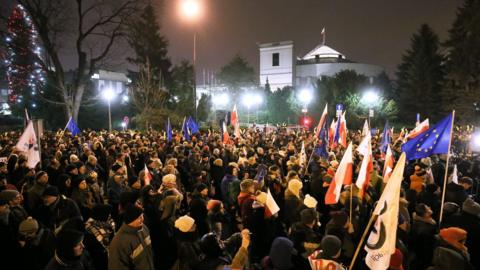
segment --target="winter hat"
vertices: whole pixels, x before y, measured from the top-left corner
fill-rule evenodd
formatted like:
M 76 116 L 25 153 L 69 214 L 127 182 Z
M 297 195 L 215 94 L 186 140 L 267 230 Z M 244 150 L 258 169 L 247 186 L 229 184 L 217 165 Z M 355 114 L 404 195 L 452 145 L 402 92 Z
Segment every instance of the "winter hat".
M 240 187 L 242 192 L 247 192 L 249 188 L 253 186 L 254 184 L 253 180 L 249 179 L 247 179 L 243 180 L 240 184 Z
M 72 182 L 72 187 L 73 189 L 77 189 L 81 182 L 86 181 L 86 176 L 84 175 L 80 175 L 79 173 L 79 175 L 72 177 L 71 184 Z
M 399 250 L 401 249 L 396 248 L 395 252 L 391 255 L 389 268 L 387 269 L 396 270 L 403 270 L 403 253 Z
M 0 192 L 0 200 L 5 200 L 6 202 L 10 202 L 12 200 L 16 198 L 19 193 L 17 190 L 4 190 Z
M 294 245 L 292 241 L 285 237 L 277 237 L 273 242 L 270 250 L 269 257 L 272 263 L 274 269 L 283 270 L 292 269 L 293 267 L 292 261 L 291 259 L 292 255 L 296 255 L 297 251 L 294 249 Z
M 124 222 L 125 224 L 129 224 L 131 223 L 141 216 L 143 212 L 142 209 L 141 209 L 133 204 L 128 204 L 125 209 L 124 216 Z
M 343 227 L 347 223 L 348 219 L 349 218 L 347 213 L 345 211 L 341 210 L 340 211 L 336 211 L 330 212 L 330 214 L 332 221 L 335 225 Z
M 471 198 L 467 198 L 464 202 L 462 206 L 462 211 L 472 215 L 479 216 L 480 218 L 480 204 L 476 202 Z
M 263 205 L 265 205 L 267 200 L 267 193 L 263 192 L 260 192 L 256 197 L 256 201 L 262 204 Z
M 176 183 L 176 176 L 173 174 L 166 174 L 168 175 L 163 176 L 162 180 L 162 184 L 165 185 L 175 185 Z
M 315 209 L 309 208 L 305 209 L 300 212 L 300 219 L 303 224 L 311 224 L 311 223 L 316 221 L 318 217 L 318 215 Z
M 460 241 L 467 239 L 467 232 L 464 230 L 460 228 L 456 227 L 448 227 L 450 228 L 441 229 L 439 234 L 442 239 L 454 247 L 458 249 L 463 251 L 467 251 L 467 247 Z
M 75 169 L 77 169 L 77 167 L 73 164 L 68 164 L 65 168 L 65 172 L 68 173 Z
M 48 185 L 45 189 L 42 195 L 45 197 L 46 196 L 50 196 L 57 197 L 59 195 L 59 191 L 57 187 L 56 186 Z
M 303 186 L 302 182 L 296 179 L 293 179 L 288 182 L 288 190 L 294 194 L 295 196 L 300 197 L 300 190 L 301 190 Z
M 326 258 L 333 258 L 341 250 L 342 244 L 341 240 L 336 236 L 332 235 L 327 235 L 321 240 L 320 247 L 322 251 L 320 254 Z
M 63 229 L 58 233 L 56 240 L 56 253 L 61 259 L 65 259 L 69 261 L 72 261 L 79 258 L 74 256 L 73 248 L 77 245 L 83 241 L 84 236 L 82 232 L 76 230 L 70 229 Z
M 215 212 L 219 211 L 220 207 L 222 203 L 221 201 L 217 200 L 209 200 L 207 204 L 207 210 Z
M 110 215 L 111 211 L 111 206 L 107 204 L 96 204 L 92 209 L 91 216 L 94 220 L 106 222 L 104 221 L 107 221 Z
M 316 199 L 308 194 L 305 197 L 304 201 L 304 205 L 308 207 L 309 208 L 311 208 L 316 209 L 317 203 L 318 203 Z
M 24 220 L 19 224 L 18 233 L 22 235 L 26 235 L 33 234 L 37 232 L 39 228 L 39 225 L 37 221 L 31 217 L 28 217 L 28 218 Z
M 189 232 L 195 223 L 195 220 L 189 216 L 188 215 L 184 215 L 176 220 L 175 223 L 175 228 L 176 228 L 182 232 L 185 233 Z
M 222 256 L 223 251 L 221 246 L 220 246 L 215 233 L 207 233 L 201 238 L 200 243 L 200 247 L 203 252 L 207 258 L 217 258 L 221 256 Z
M 208 189 L 208 186 L 207 185 L 203 183 L 200 183 L 196 185 L 196 191 L 200 192 L 206 189 Z
M 123 167 L 119 164 L 117 163 L 113 165 L 112 164 L 111 170 L 114 172 L 116 172 L 121 168 Z

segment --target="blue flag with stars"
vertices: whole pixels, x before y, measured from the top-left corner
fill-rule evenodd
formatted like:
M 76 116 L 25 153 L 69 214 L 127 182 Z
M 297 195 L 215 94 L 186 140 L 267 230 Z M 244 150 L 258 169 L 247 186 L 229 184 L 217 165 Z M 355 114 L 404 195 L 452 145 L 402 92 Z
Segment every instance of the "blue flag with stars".
M 402 146 L 402 151 L 406 153 L 408 161 L 409 160 L 424 158 L 430 156 L 434 154 L 448 154 L 449 142 L 451 137 L 453 117 L 453 113 L 451 114 L 423 133 L 422 133 L 413 139 L 409 141 Z
M 66 129 L 69 130 L 72 136 L 75 136 L 81 133 L 80 129 L 78 127 L 72 117 L 71 116 L 68 122 L 67 121 Z
M 191 134 L 194 134 L 199 133 L 200 129 L 199 131 L 199 127 L 198 125 L 195 121 L 190 115 L 187 121 L 187 126 Z
M 392 144 L 391 143 L 391 131 L 387 120 L 384 127 L 384 129 L 380 146 L 381 153 L 386 153 L 388 145 Z
M 167 121 L 167 125 L 166 132 L 167 142 L 172 142 L 172 129 L 169 117 Z

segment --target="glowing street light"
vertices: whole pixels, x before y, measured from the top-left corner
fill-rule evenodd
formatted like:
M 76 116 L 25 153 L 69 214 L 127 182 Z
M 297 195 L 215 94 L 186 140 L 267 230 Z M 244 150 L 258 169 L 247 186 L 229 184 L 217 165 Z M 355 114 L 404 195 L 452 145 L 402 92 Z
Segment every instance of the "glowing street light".
M 299 99 L 302 104 L 306 107 L 311 102 L 313 98 L 312 91 L 311 91 L 308 89 L 303 89 L 299 91 L 298 97 Z
M 379 97 L 378 93 L 372 90 L 369 90 L 363 94 L 362 101 L 363 103 L 371 106 L 372 105 L 376 105 L 374 104 L 378 101 Z
M 197 20 L 202 14 L 202 7 L 199 0 L 181 0 L 180 5 L 180 12 L 182 17 L 189 21 L 193 21 Z M 197 121 L 197 100 L 196 77 L 196 32 L 194 32 L 193 43 L 193 59 L 192 63 L 194 79 L 193 82 L 194 106 L 195 114 L 195 118 Z
M 111 102 L 115 97 L 116 96 L 115 92 L 112 88 L 108 88 L 104 90 L 103 90 L 102 94 L 103 98 L 107 101 L 108 105 L 108 109 L 109 125 L 109 131 L 113 130 L 112 129 L 111 116 Z
M 247 122 L 249 125 L 250 121 L 250 110 L 251 106 L 257 106 L 257 115 L 258 115 L 258 105 L 262 104 L 263 102 L 263 96 L 257 93 L 245 93 L 242 98 L 242 102 L 247 108 Z M 258 120 L 258 116 L 257 116 L 257 120 Z
M 222 94 L 213 95 L 212 100 L 213 104 L 217 107 L 217 106 L 220 107 L 226 106 L 229 103 L 230 99 L 229 95 L 226 93 L 220 93 Z

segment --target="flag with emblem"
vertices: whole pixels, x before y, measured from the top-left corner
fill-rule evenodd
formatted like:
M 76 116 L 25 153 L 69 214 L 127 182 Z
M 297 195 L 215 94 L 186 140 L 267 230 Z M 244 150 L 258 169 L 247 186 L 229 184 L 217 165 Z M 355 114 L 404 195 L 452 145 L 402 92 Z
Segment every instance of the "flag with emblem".
M 16 145 L 16 149 L 26 154 L 28 159 L 27 162 L 27 166 L 30 168 L 34 168 L 40 161 L 40 156 L 38 143 L 32 120 L 28 124 Z
M 406 143 L 402 145 L 402 151 L 406 153 L 408 160 L 412 160 L 417 159 L 428 157 L 434 154 L 447 154 L 452 131 L 453 117 L 453 113 L 443 119 L 434 126 L 416 137 L 410 140 Z
M 395 252 L 396 246 L 396 235 L 398 222 L 399 208 L 399 203 L 401 186 L 405 164 L 405 152 L 400 157 L 391 177 L 384 190 L 374 210 L 373 214 L 378 216 L 374 224 L 374 227 L 368 238 L 365 247 L 367 253 L 365 261 L 369 268 L 373 270 L 385 270 L 389 268 L 391 255 Z

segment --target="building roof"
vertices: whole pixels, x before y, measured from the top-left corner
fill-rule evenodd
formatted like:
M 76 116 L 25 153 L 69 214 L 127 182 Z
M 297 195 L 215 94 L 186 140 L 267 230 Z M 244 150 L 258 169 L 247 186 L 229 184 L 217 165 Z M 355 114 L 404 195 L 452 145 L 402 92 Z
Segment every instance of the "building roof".
M 280 46 L 284 46 L 291 45 L 293 46 L 293 41 L 280 41 L 282 42 L 261 43 L 257 43 L 260 49 L 261 48 L 267 48 Z
M 325 44 L 320 44 L 315 48 L 308 53 L 302 58 L 300 59 L 304 60 L 308 60 L 318 58 L 336 58 L 345 59 L 345 55 L 344 55 L 328 46 L 324 45 Z

